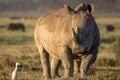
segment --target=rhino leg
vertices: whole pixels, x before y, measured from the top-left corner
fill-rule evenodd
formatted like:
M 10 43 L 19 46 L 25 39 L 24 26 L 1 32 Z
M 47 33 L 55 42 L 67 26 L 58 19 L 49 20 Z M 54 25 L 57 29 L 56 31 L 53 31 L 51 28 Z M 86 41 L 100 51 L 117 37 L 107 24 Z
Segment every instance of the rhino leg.
M 50 69 L 49 56 L 45 49 L 44 48 L 39 46 L 39 49 L 38 49 L 40 53 L 41 62 L 43 69 L 43 75 L 41 79 L 42 80 L 49 80 L 51 77 L 50 73 Z
M 88 70 L 89 70 L 91 63 L 92 65 L 95 61 L 97 56 L 97 54 L 92 54 L 92 53 L 84 57 L 82 57 L 81 67 L 80 65 L 81 78 L 86 78 Z
M 53 78 L 57 77 L 61 77 L 58 75 L 58 69 L 60 64 L 60 60 L 56 58 L 52 57 L 51 64 L 51 75 Z
M 78 60 L 74 60 L 74 74 L 76 74 L 80 72 L 80 62 L 82 61 Z
M 65 71 L 64 77 L 66 78 L 72 76 L 73 74 L 73 62 L 72 53 L 70 49 L 69 49 L 65 46 L 61 46 L 59 49 L 61 59 L 64 67 Z

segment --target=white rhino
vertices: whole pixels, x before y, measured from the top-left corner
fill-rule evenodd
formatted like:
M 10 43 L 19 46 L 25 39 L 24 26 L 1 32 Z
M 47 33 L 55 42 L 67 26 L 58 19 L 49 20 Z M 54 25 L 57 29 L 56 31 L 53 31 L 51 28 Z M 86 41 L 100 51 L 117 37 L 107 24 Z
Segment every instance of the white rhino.
M 38 48 L 40 54 L 41 62 L 43 69 L 43 74 L 42 79 L 47 80 L 45 79 L 49 79 L 53 77 L 57 77 L 59 75 L 57 74 L 58 68 L 58 64 L 60 60 L 62 61 L 65 71 L 64 77 L 69 77 L 73 75 L 74 59 L 78 58 L 82 58 L 81 69 L 81 77 L 85 77 L 88 69 L 93 62 L 97 55 L 100 42 L 100 35 L 98 28 L 94 19 L 91 13 L 94 11 L 94 7 L 93 6 L 89 4 L 85 5 L 86 4 L 81 3 L 74 9 L 66 5 L 64 5 L 64 8 L 57 10 L 51 12 L 41 17 L 37 22 L 34 34 L 35 38 L 35 42 Z M 51 61 L 49 61 L 49 56 L 51 56 Z M 78 70 L 77 67 L 76 70 Z M 76 56 L 78 57 L 73 57 Z M 76 64 L 76 61 L 75 62 Z

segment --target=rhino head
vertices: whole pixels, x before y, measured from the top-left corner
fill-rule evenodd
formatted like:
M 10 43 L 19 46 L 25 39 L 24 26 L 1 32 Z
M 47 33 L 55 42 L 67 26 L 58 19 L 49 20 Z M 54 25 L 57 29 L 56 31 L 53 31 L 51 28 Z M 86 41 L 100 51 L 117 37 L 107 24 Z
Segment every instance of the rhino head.
M 94 26 L 96 26 L 96 24 L 92 16 L 92 13 L 94 9 L 93 4 L 89 4 L 85 5 L 86 4 L 82 4 L 78 5 L 75 9 L 73 9 L 70 7 L 66 5 L 64 7 L 69 15 L 72 16 L 72 30 L 73 38 L 74 46 L 73 53 L 83 53 L 81 52 L 89 53 L 90 50 L 92 46 L 94 37 Z

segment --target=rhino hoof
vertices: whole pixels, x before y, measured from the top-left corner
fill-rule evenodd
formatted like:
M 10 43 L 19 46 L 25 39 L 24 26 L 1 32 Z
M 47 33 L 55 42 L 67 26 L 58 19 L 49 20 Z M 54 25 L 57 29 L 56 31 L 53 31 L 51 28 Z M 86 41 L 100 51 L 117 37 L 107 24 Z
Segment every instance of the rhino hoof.
M 52 77 L 48 76 L 43 76 L 42 75 L 41 80 L 52 80 Z
M 78 80 L 87 80 L 87 78 L 81 78 Z
M 78 74 L 79 72 L 78 71 L 74 71 L 74 75 Z
M 55 74 L 57 75 L 52 75 L 52 78 L 60 78 L 62 76 Z
M 87 75 L 82 75 L 81 78 L 82 80 L 86 80 L 87 79 Z

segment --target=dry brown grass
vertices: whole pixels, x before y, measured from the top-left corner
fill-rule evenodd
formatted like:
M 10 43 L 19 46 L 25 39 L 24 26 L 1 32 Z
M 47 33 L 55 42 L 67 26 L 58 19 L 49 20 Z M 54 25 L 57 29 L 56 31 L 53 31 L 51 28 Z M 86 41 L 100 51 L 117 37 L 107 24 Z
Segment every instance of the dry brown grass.
M 19 80 L 40 80 L 40 78 L 42 74 L 42 68 L 41 66 L 39 54 L 37 49 L 34 43 L 33 30 L 34 32 L 35 22 L 38 20 L 32 20 L 28 19 L 26 20 L 22 18 L 23 19 L 16 20 L 12 20 L 8 18 L 1 18 L 0 20 L 0 24 L 4 25 L 8 25 L 11 22 L 21 22 L 25 24 L 27 31 L 24 33 L 20 31 L 14 31 L 16 32 L 8 31 L 7 32 L 6 27 L 4 28 L 0 28 L 0 80 L 10 80 L 11 78 L 11 73 L 14 68 L 16 62 L 20 62 L 22 65 L 22 69 L 20 72 Z M 96 62 L 92 67 L 89 72 L 89 75 L 87 80 L 120 80 L 120 59 L 120 55 L 118 55 L 116 58 L 116 54 L 119 54 L 120 51 L 120 45 L 119 47 L 120 41 L 120 32 L 119 34 L 120 28 L 120 18 L 97 18 L 96 20 L 99 26 L 101 34 L 101 39 L 104 39 L 100 46 L 100 49 L 97 61 Z M 105 27 L 106 24 L 111 24 L 115 26 L 115 32 L 106 32 Z M 73 77 L 65 79 L 62 78 L 58 79 L 58 78 L 54 80 L 80 80 L 80 74 L 78 74 Z M 62 77 L 63 75 L 63 68 L 60 68 L 60 73 Z M 114 40 L 109 40 L 112 39 Z M 112 70 L 111 68 L 112 66 Z

